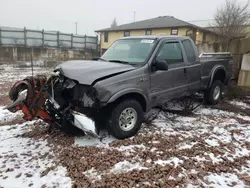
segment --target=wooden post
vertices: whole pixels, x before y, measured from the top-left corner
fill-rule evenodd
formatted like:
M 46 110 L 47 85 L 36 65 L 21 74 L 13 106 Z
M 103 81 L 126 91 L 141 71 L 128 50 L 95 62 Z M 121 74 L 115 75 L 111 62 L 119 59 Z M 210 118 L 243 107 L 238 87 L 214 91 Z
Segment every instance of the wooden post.
M 25 53 L 25 61 L 27 61 L 27 40 L 26 31 L 26 27 L 24 27 L 24 39 Z
M 57 33 L 57 46 L 59 49 L 59 30 Z
M 1 27 L 0 29 L 0 47 L 2 44 L 1 36 L 2 38 L 1 33 Z
M 24 42 L 26 48 L 27 46 L 27 34 L 26 27 L 24 27 Z
M 73 48 L 73 33 L 71 33 L 71 48 Z
M 44 28 L 42 31 L 42 47 L 44 47 Z
M 32 75 L 33 78 L 33 46 L 32 48 L 32 53 L 30 55 L 31 59 L 30 57 L 31 61 L 31 65 Z
M 84 40 L 85 38 L 84 43 L 84 51 L 86 51 L 87 43 L 87 37 L 85 33 Z

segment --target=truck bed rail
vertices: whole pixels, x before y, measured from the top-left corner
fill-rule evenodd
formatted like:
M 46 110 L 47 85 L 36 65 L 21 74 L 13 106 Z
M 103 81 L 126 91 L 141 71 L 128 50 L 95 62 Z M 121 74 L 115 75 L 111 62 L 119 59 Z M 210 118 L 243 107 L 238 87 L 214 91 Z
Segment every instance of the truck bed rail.
M 213 53 L 202 53 L 198 56 L 201 58 L 202 57 L 223 57 L 228 56 L 226 57 L 231 56 L 233 55 L 229 52 L 215 52 Z

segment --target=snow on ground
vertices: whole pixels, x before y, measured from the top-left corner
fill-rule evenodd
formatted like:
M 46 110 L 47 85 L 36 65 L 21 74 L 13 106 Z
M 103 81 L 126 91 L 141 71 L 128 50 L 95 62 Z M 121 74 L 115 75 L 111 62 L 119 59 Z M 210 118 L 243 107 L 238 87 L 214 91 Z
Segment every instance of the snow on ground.
M 30 68 L 15 68 L 8 66 L 3 68 L 2 69 L 4 70 L 0 70 L 1 71 L 0 78 L 0 83 L 8 82 L 6 83 L 8 83 L 23 79 L 28 76 L 32 76 L 31 66 Z M 34 67 L 33 70 L 33 75 L 41 74 L 45 74 L 48 75 L 52 70 L 52 68 L 48 68 Z
M 250 107 L 249 105 L 243 102 L 234 100 L 229 102 L 231 103 L 229 104 L 231 104 L 238 107 L 242 109 L 249 109 Z
M 100 139 L 97 137 L 87 135 L 79 137 L 79 136 L 75 138 L 75 146 L 87 146 L 104 147 L 108 147 L 108 144 L 114 141 L 115 140 L 116 140 L 113 136 L 109 135 L 107 131 L 101 131 L 99 135 L 99 136 L 104 139 Z
M 135 187 L 150 186 L 159 187 L 161 183 L 168 187 L 241 187 L 246 187 L 250 185 L 250 116 L 204 106 L 200 106 L 191 116 L 183 116 L 154 109 L 150 111 L 149 116 L 156 117 L 150 125 L 144 124 L 138 134 L 130 139 L 118 140 L 111 136 L 105 131 L 101 131 L 100 138 L 90 136 L 60 137 L 51 137 L 56 141 L 65 139 L 65 143 L 71 143 L 69 139 L 73 140 L 72 144 L 60 145 L 61 152 L 53 152 L 54 145 L 44 137 L 38 139 L 23 136 L 23 133 L 30 131 L 30 126 L 36 122 L 18 123 L 21 113 L 12 114 L 0 107 L 0 144 L 0 187 L 40 187 L 44 184 L 48 187 L 69 187 L 75 183 L 81 187 L 88 187 L 92 185 L 108 185 L 118 187 L 125 185 Z M 0 69 L 0 94 L 6 95 L 10 83 L 31 75 L 31 71 L 27 69 L 18 69 L 6 68 L 2 73 Z M 227 103 L 237 108 L 244 110 L 250 109 L 246 101 L 235 100 Z M 35 68 L 35 73 L 47 73 L 51 70 Z M 90 184 L 85 185 L 86 181 Z
M 213 174 L 210 175 L 206 177 L 209 182 L 211 182 L 210 186 L 215 187 L 213 188 L 231 187 L 240 188 L 245 187 L 245 185 L 243 181 L 239 180 L 237 176 L 233 174 L 225 173 L 227 174 L 222 173 L 221 175 Z
M 21 115 L 21 113 L 19 113 L 19 112 L 15 114 L 11 113 L 7 110 L 0 106 L 0 123 L 7 122 L 9 122 L 13 120 L 18 116 L 16 115 Z
M 12 188 L 19 187 L 40 187 L 43 185 L 50 187 L 56 186 L 57 187 L 70 187 L 71 183 L 71 179 L 66 176 L 67 172 L 66 167 L 58 166 L 47 174 L 41 177 L 42 172 L 47 168 L 55 165 L 54 158 L 55 157 L 51 147 L 46 140 L 38 139 L 40 140 L 34 140 L 30 138 L 20 136 L 25 132 L 29 131 L 29 125 L 35 122 L 22 123 L 24 124 L 10 125 L 0 126 L 0 186 Z M 2 110 L 2 106 L 0 109 L 0 120 L 3 124 L 6 121 L 13 120 L 16 116 L 6 110 Z

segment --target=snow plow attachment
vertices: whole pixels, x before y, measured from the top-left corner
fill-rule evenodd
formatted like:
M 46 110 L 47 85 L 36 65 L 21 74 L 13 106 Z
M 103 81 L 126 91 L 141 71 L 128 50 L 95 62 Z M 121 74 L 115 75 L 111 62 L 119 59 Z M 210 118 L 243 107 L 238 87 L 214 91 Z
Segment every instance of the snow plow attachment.
M 96 136 L 98 136 L 98 133 L 95 124 L 93 120 L 82 113 L 78 112 L 74 108 L 71 104 L 65 104 L 62 108 L 54 98 L 54 90 L 55 84 L 59 76 L 59 74 L 52 73 L 54 74 L 51 77 L 47 79 L 46 76 L 27 77 L 24 80 L 18 81 L 14 84 L 9 92 L 9 96 L 13 103 L 4 108 L 14 113 L 19 110 L 23 111 L 24 116 L 23 117 L 26 121 L 30 121 L 36 118 L 41 119 L 50 124 L 55 124 L 62 128 L 67 125 L 67 130 L 70 130 L 70 126 L 74 126 L 82 130 L 84 133 Z

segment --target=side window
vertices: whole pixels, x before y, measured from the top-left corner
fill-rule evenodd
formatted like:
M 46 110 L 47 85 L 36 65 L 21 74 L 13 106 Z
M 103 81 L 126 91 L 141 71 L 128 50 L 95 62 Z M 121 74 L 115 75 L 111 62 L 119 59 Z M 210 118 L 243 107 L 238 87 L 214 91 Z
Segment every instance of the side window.
M 104 32 L 104 42 L 108 42 L 108 35 L 109 33 L 108 32 Z
M 194 49 L 192 43 L 191 45 L 191 41 L 187 39 L 188 40 L 183 40 L 182 43 L 186 53 L 188 61 L 191 62 L 192 62 L 196 61 L 196 57 Z
M 172 28 L 171 31 L 171 35 L 178 35 L 178 28 Z
M 146 30 L 145 31 L 145 35 L 152 35 L 152 30 L 148 29 Z
M 130 36 L 130 31 L 124 31 L 124 37 Z
M 168 64 L 180 63 L 183 62 L 183 57 L 181 47 L 179 42 L 167 42 L 169 43 L 165 43 L 162 47 L 156 58 L 159 60 L 165 60 L 169 63 Z

